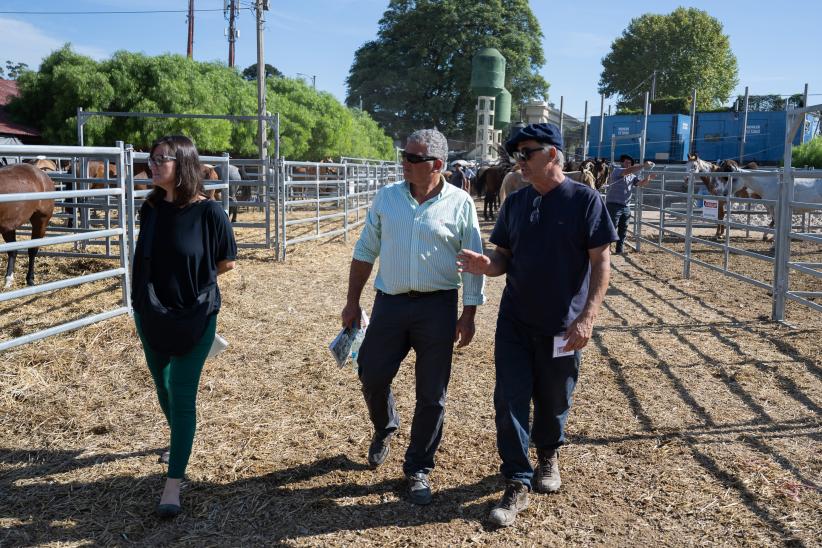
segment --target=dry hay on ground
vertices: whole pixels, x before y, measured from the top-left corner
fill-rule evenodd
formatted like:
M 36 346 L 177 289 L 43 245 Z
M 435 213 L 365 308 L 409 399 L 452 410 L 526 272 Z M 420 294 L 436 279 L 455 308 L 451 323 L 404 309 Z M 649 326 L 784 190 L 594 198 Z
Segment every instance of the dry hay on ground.
M 364 464 L 371 429 L 354 371 L 337 369 L 325 346 L 338 329 L 352 244 L 339 241 L 303 244 L 290 250 L 288 263 L 272 263 L 270 251 L 244 252 L 236 270 L 221 280 L 224 302 L 218 329 L 231 343 L 227 352 L 208 363 L 201 382 L 198 432 L 183 494 L 184 516 L 164 524 L 151 515 L 162 485 L 163 467 L 155 462 L 168 437 L 131 322 L 124 317 L 0 354 L 0 545 L 66 544 L 299 545 L 385 545 L 729 544 L 733 545 L 816 544 L 822 533 L 822 461 L 819 456 L 822 396 L 822 317 L 789 302 L 787 327 L 767 321 L 771 304 L 767 293 L 694 266 L 691 280 L 682 280 L 680 259 L 650 248 L 613 259 L 613 279 L 594 339 L 585 353 L 568 427 L 569 445 L 562 451 L 563 490 L 555 496 L 532 495 L 531 506 L 510 530 L 491 530 L 483 521 L 504 486 L 497 473 L 492 401 L 494 318 L 504 280 L 490 279 L 487 288 L 489 303 L 479 310 L 476 340 L 455 355 L 444 436 L 434 474 L 435 500 L 428 508 L 417 508 L 404 499 L 400 470 L 413 410 L 412 368 L 405 362 L 395 384 L 402 425 L 387 464 L 373 472 Z M 370 309 L 371 291 L 363 300 Z

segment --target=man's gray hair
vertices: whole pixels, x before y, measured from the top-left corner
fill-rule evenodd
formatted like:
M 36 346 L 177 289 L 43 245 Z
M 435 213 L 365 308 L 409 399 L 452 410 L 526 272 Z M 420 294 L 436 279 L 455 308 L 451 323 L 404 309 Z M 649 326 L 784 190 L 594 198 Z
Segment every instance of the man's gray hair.
M 436 129 L 425 129 L 415 131 L 408 137 L 407 142 L 421 144 L 427 146 L 427 155 L 438 158 L 447 164 L 448 150 L 448 146 L 446 137 Z
M 556 151 L 556 161 L 560 167 L 560 168 L 564 168 L 565 164 L 565 160 L 564 153 L 559 149 L 555 147 L 554 147 Z

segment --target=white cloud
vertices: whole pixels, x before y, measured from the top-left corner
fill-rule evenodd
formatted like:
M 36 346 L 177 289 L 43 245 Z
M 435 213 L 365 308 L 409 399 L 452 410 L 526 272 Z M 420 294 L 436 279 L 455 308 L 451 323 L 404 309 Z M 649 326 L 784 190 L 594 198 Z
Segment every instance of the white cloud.
M 14 62 L 22 62 L 27 64 L 31 69 L 36 70 L 43 59 L 53 51 L 60 48 L 67 41 L 58 37 L 48 35 L 42 30 L 27 22 L 13 19 L 0 17 L 0 52 L 4 52 L 0 57 L 0 61 L 10 60 Z M 81 44 L 72 44 L 74 51 L 98 60 L 106 58 L 111 54 L 98 48 Z

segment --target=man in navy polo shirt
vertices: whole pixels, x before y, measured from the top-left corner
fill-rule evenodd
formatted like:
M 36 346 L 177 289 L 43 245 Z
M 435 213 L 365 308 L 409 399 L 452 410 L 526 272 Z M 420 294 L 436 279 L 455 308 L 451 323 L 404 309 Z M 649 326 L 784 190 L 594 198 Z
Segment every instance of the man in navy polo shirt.
M 489 241 L 498 247 L 487 256 L 465 249 L 457 257 L 459 271 L 492 276 L 506 275 L 506 285 L 500 305 L 495 340 L 496 387 L 494 395 L 498 449 L 502 462 L 501 471 L 508 483 L 503 497 L 490 513 L 489 521 L 500 526 L 512 525 L 518 512 L 527 507 L 529 490 L 556 492 L 561 484 L 558 465 L 558 448 L 565 440 L 564 429 L 578 375 L 580 352 L 592 335 L 593 325 L 608 285 L 610 270 L 609 244 L 618 238 L 598 192 L 564 176 L 561 133 L 554 124 L 531 124 L 519 130 L 506 144 L 508 151 L 522 168 L 522 176 L 532 184 L 511 194 L 504 202 Z M 531 437 L 537 449 L 536 475 L 529 459 L 528 449 Z M 528 430 L 531 399 L 534 403 L 533 426 Z

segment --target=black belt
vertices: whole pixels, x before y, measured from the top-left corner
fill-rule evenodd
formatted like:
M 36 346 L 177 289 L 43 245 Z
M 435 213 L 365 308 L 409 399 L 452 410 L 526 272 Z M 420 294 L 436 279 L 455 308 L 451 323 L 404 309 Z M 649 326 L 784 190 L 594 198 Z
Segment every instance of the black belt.
M 393 294 L 389 294 L 384 292 L 380 290 L 376 290 L 378 295 L 393 297 L 399 297 L 420 298 L 438 295 L 457 291 L 457 289 L 446 289 L 444 290 L 437 290 L 428 292 L 412 291 L 401 293 Z

